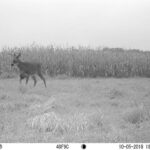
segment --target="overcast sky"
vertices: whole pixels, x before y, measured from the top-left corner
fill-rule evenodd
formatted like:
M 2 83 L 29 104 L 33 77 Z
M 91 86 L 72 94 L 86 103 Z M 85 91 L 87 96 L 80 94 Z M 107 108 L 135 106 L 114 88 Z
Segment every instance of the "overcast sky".
M 7 46 L 19 46 L 29 44 L 35 42 L 39 44 L 50 45 L 50 44 L 76 46 L 80 45 L 101 46 L 129 48 L 136 48 L 144 50 L 150 50 L 150 0 L 0 0 L 0 47 Z

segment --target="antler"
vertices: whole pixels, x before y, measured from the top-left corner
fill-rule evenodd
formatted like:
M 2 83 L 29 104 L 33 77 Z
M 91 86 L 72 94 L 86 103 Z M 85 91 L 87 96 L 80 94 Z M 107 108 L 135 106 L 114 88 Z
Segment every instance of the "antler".
M 21 56 L 21 52 L 15 57 L 19 58 Z
M 17 53 L 10 54 L 12 57 L 12 55 L 17 58 L 19 58 L 21 55 L 21 53 L 15 54 Z

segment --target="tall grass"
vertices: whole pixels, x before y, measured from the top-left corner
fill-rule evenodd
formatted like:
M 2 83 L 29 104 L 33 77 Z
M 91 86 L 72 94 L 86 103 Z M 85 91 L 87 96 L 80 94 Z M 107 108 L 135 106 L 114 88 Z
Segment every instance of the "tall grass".
M 104 128 L 103 125 L 103 114 L 98 112 L 88 115 L 90 114 L 82 113 L 77 113 L 77 112 L 72 115 L 69 115 L 61 116 L 53 112 L 48 112 L 50 113 L 45 113 L 41 115 L 38 115 L 32 118 L 27 120 L 27 125 L 28 123 L 29 127 L 37 129 L 40 131 L 65 134 L 66 133 L 72 133 L 76 134 L 87 131 L 87 130 L 91 130 L 95 128 Z
M 6 46 L 0 53 L 0 75 L 4 74 L 9 76 L 11 75 L 13 76 L 16 70 L 11 68 L 10 66 L 12 59 L 10 53 L 17 52 L 22 52 L 22 61 L 39 62 L 43 65 L 43 72 L 47 73 L 50 76 L 56 76 L 61 74 L 74 77 L 132 77 L 136 76 L 145 77 L 150 77 L 150 52 L 146 51 L 145 52 L 138 50 L 126 50 L 119 48 L 98 48 L 92 49 L 88 47 L 70 47 L 66 48 L 60 47 L 49 46 L 29 45 L 31 46 L 19 47 L 15 47 L 11 48 Z

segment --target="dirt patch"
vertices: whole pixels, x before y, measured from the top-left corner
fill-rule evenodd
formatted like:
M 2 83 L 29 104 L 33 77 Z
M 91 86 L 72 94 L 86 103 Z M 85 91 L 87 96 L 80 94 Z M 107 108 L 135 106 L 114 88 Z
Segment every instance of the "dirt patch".
M 119 99 L 124 97 L 125 96 L 125 92 L 121 91 L 122 90 L 113 89 L 109 91 L 106 95 L 108 97 L 110 98 L 108 99 Z

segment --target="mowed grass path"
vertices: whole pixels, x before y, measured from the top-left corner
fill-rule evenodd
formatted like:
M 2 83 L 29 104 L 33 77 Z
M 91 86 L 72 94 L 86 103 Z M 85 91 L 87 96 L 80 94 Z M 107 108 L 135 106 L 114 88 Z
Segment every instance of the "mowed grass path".
M 47 79 L 47 88 L 45 88 L 43 82 L 39 80 L 37 86 L 33 88 L 33 81 L 30 80 L 28 85 L 26 86 L 24 82 L 20 86 L 18 79 L 1 79 L 0 82 L 0 142 L 74 142 L 150 142 L 150 79 L 146 78 L 112 79 L 99 78 L 97 79 Z

